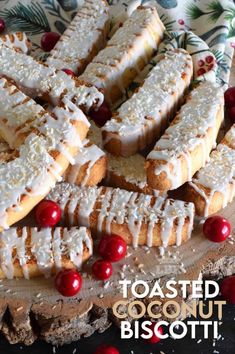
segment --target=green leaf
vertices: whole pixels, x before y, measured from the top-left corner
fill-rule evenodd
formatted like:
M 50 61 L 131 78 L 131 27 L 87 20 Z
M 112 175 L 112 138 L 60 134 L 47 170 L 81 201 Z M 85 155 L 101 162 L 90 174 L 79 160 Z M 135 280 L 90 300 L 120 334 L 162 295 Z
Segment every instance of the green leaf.
M 48 22 L 47 18 L 41 5 L 37 2 L 33 2 L 30 4 L 25 5 L 20 3 L 8 9 L 3 9 L 5 10 L 0 11 L 0 17 L 4 19 L 6 23 L 8 31 L 21 31 L 25 32 L 30 35 L 33 35 L 41 33 L 50 31 L 50 26 Z
M 189 18 L 195 20 L 202 16 L 206 14 L 206 13 L 203 12 L 197 5 L 193 4 L 191 4 L 191 6 L 190 4 L 186 10 L 186 13 Z
M 212 22 L 216 22 L 220 16 L 224 13 L 225 10 L 221 4 L 220 1 L 216 0 L 215 0 L 208 4 L 208 10 L 211 12 L 209 17 Z

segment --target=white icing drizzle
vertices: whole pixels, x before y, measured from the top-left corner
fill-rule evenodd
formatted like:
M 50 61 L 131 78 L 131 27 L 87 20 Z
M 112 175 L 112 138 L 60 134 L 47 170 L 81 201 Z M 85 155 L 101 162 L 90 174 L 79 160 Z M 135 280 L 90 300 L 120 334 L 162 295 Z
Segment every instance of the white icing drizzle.
M 112 196 L 112 190 L 110 189 L 108 189 L 105 193 L 100 196 L 101 201 L 101 205 L 100 210 L 98 217 L 97 230 L 99 233 L 102 233 L 103 229 L 103 223 L 108 214 L 107 213 L 111 202 Z M 107 232 L 109 231 L 107 230 L 106 230 Z
M 189 185 L 191 187 L 202 197 L 205 203 L 204 212 L 204 217 L 208 216 L 214 194 L 217 192 L 222 194 L 223 202 L 221 206 L 224 208 L 228 203 L 232 201 L 235 195 L 235 126 L 232 127 L 225 136 L 224 140 L 217 146 L 216 150 L 211 152 L 210 159 L 204 167 L 200 169 Z M 204 191 L 202 187 L 206 188 L 207 192 Z
M 65 156 L 68 161 L 72 162 L 72 157 L 67 148 L 74 147 L 78 148 L 81 144 L 81 140 L 76 128 L 75 123 L 80 121 L 88 125 L 86 118 L 79 108 L 63 99 L 63 106 L 55 108 L 53 112 L 55 117 L 45 111 L 41 117 L 37 118 L 27 128 L 29 133 L 24 142 L 19 148 L 19 156 L 12 161 L 0 164 L 0 178 L 1 182 L 0 187 L 1 198 L 0 203 L 0 226 L 7 229 L 7 213 L 9 209 L 15 209 L 20 205 L 22 196 L 26 195 L 30 197 L 46 194 L 54 186 L 56 181 L 61 179 L 62 169 L 50 154 L 55 151 L 61 152 Z M 14 95 L 12 95 L 11 101 L 7 102 L 7 113 L 10 117 L 12 111 L 15 112 L 16 108 L 14 105 Z M 5 92 L 4 85 L 1 84 L 7 80 L 1 78 L 0 82 L 1 92 Z M 19 94 L 19 105 L 23 101 L 22 95 L 27 99 L 23 94 Z M 39 136 L 34 133 L 35 127 L 39 131 Z M 42 108 L 39 106 L 35 112 L 41 112 Z M 18 123 L 18 117 L 16 116 L 15 126 L 17 127 Z M 16 86 L 12 85 L 12 90 L 16 90 Z M 28 116 L 28 109 L 26 109 L 26 119 Z M 27 100 L 26 107 L 31 105 Z
M 28 53 L 30 48 L 29 41 L 25 33 L 23 32 L 15 32 L 17 33 L 13 33 L 0 36 L 0 45 L 4 44 L 5 45 L 10 48 L 17 49 L 26 54 Z
M 69 100 L 74 102 L 78 107 L 82 107 L 87 111 L 93 106 L 99 106 L 103 101 L 103 94 L 97 90 L 94 86 L 89 87 L 73 79 L 73 78 L 62 71 L 57 71 L 55 68 L 49 67 L 38 62 L 33 58 L 23 53 L 18 52 L 11 48 L 6 47 L 5 45 L 0 45 L 0 76 L 5 76 L 11 79 L 23 90 L 31 97 L 40 96 L 47 96 L 55 105 L 59 103 L 64 95 Z
M 62 249 L 61 231 L 61 228 L 58 227 L 53 230 L 53 241 L 51 245 L 53 257 L 54 257 L 54 262 L 56 270 L 60 270 L 62 267 L 61 251 Z
M 166 127 L 169 121 L 169 113 L 176 109 L 180 99 L 189 85 L 193 72 L 191 56 L 186 51 L 178 49 L 166 52 L 162 58 L 150 72 L 143 84 L 136 93 L 119 108 L 116 115 L 103 126 L 102 130 L 105 134 L 104 147 L 112 139 L 118 140 L 121 145 L 121 156 L 127 156 L 131 155 L 143 149 L 154 141 Z
M 133 68 L 137 75 L 140 70 L 142 69 L 144 64 L 140 67 L 139 59 L 143 58 L 146 64 L 155 49 L 157 49 L 157 45 L 163 36 L 164 27 L 158 16 L 156 9 L 153 7 L 140 7 L 134 11 L 129 19 L 116 32 L 109 41 L 105 49 L 101 50 L 98 54 L 88 66 L 85 71 L 80 77 L 81 79 L 94 85 L 97 87 L 105 89 L 106 99 L 111 102 L 110 90 L 115 86 L 119 88 L 120 92 L 125 92 L 126 85 L 130 84 L 123 79 L 126 69 Z
M 47 64 L 59 69 L 67 68 L 72 70 L 77 73 L 84 68 L 84 61 L 86 63 L 93 49 L 95 48 L 97 52 L 104 46 L 107 32 L 109 16 L 109 7 L 105 0 L 91 0 L 85 2 L 83 6 L 79 10 L 69 26 L 65 31 L 50 54 L 47 60 Z
M 51 242 L 51 230 L 50 228 L 46 228 L 39 231 L 37 228 L 32 228 L 31 235 L 31 251 L 33 255 L 37 261 L 37 265 L 39 269 L 45 276 L 45 277 L 49 277 L 51 275 L 51 271 L 53 264 L 53 260 Z
M 92 255 L 93 251 L 92 241 L 90 235 L 85 227 L 78 228 L 74 227 L 70 229 L 56 227 L 58 228 L 48 228 L 42 229 L 22 227 L 22 236 L 18 236 L 17 228 L 12 228 L 4 232 L 0 233 L 0 267 L 6 278 L 11 279 L 14 277 L 15 263 L 17 260 L 22 268 L 23 274 L 26 279 L 29 279 L 29 274 L 30 264 L 35 262 L 39 270 L 47 277 L 51 275 L 53 267 L 59 270 L 63 267 L 64 262 L 63 257 L 70 261 L 78 268 L 81 266 L 85 249 L 87 248 L 88 256 Z M 27 242 L 30 244 L 26 247 Z
M 201 164 L 204 165 L 208 159 L 211 150 L 216 140 L 217 134 L 217 128 L 218 113 L 222 106 L 223 102 L 223 94 L 222 89 L 216 86 L 216 84 L 209 82 L 201 82 L 199 86 L 192 91 L 189 98 L 176 117 L 171 126 L 167 129 L 165 133 L 156 144 L 154 149 L 150 153 L 147 158 L 152 163 L 156 159 L 158 163 L 155 169 L 155 174 L 158 175 L 165 171 L 171 184 L 170 190 L 178 187 L 188 180 L 191 180 L 192 176 L 195 172 L 193 168 L 190 154 L 197 146 L 201 146 L 203 151 L 202 156 L 203 160 Z M 180 172 L 182 169 L 181 162 L 181 158 L 186 162 L 187 168 L 187 179 L 183 180 Z M 207 141 L 208 129 L 212 129 L 213 133 L 212 143 Z
M 112 228 L 113 224 L 120 225 L 126 224 L 132 237 L 132 243 L 134 247 L 138 247 L 140 235 L 146 237 L 148 246 L 153 246 L 153 237 L 160 237 L 165 248 L 168 244 L 170 238 L 173 234 L 173 228 L 176 228 L 176 242 L 180 245 L 182 238 L 182 229 L 186 222 L 188 222 L 187 231 L 190 236 L 193 227 L 194 211 L 194 207 L 192 203 L 185 203 L 181 201 L 166 199 L 162 197 L 156 197 L 139 193 L 129 192 L 125 190 L 100 187 L 79 187 L 65 183 L 60 183 L 49 194 L 48 198 L 59 203 L 60 207 L 67 209 L 66 215 L 74 214 L 74 209 L 78 207 L 78 214 L 77 216 L 79 225 L 87 226 L 92 213 L 96 213 L 92 217 L 92 227 L 98 232 L 104 231 L 108 234 L 112 233 Z M 159 223 L 161 231 L 160 235 L 156 234 L 157 228 L 154 227 Z M 145 230 L 142 225 L 147 225 L 147 233 Z M 73 207 L 69 209 L 72 201 Z M 73 222 L 76 222 L 73 217 Z
M 64 230 L 63 241 L 63 245 L 65 248 L 65 253 L 69 258 L 74 265 L 78 268 L 80 268 L 82 264 L 83 259 L 83 255 L 84 245 L 85 244 L 88 249 L 89 254 L 92 255 L 92 244 L 91 239 L 88 235 L 87 233 L 87 229 L 85 227 L 81 227 L 77 233 L 77 229 L 65 230 L 67 229 Z

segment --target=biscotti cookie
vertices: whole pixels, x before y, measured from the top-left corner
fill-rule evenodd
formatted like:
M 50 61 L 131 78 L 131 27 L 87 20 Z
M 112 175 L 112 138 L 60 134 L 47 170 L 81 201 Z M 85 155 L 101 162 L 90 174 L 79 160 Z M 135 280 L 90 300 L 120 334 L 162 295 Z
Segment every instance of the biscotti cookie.
M 60 178 L 70 163 L 74 163 L 74 158 L 89 128 L 89 124 L 85 116 L 80 109 L 64 97 L 63 99 L 64 105 L 60 107 L 55 107 L 52 115 L 45 111 L 43 116 L 38 119 L 37 124 L 33 120 L 31 132 L 28 125 L 25 139 L 22 144 L 18 149 L 16 158 L 0 165 L 0 192 L 1 196 L 0 209 L 0 230 L 8 227 L 25 216 L 50 190 Z M 3 105 L 1 100 L 1 105 L 0 116 L 4 117 L 7 109 L 10 118 L 10 112 L 15 109 L 14 93 L 8 97 L 8 99 Z M 0 79 L 1 92 L 8 92 L 10 83 L 4 79 Z M 22 95 L 22 101 L 17 102 L 20 105 L 29 100 L 28 96 Z M 15 86 L 13 92 L 17 94 L 18 91 Z
M 80 108 L 87 112 L 91 107 L 97 107 L 103 103 L 103 94 L 93 86 L 85 84 L 61 71 L 38 62 L 32 57 L 2 45 L 0 47 L 0 76 L 9 78 L 24 92 L 31 97 L 39 97 L 55 105 L 59 104 L 64 96 L 65 97 L 70 100 Z
M 5 45 L 8 47 L 13 48 L 22 52 L 26 54 L 30 51 L 31 47 L 31 43 L 24 32 L 15 32 L 17 33 L 12 33 L 0 36 L 0 45 L 4 44 Z
M 127 190 L 156 196 L 163 195 L 163 192 L 159 191 L 153 189 L 147 185 L 147 180 L 145 168 L 145 159 L 142 155 L 138 154 L 128 157 L 117 157 L 109 154 L 107 155 L 108 159 L 107 176 L 105 180 L 106 185 Z
M 158 44 L 163 37 L 164 26 L 159 18 L 155 7 L 145 6 L 147 7 L 140 6 L 122 26 L 116 32 L 108 42 L 106 47 L 101 51 L 98 54 L 87 67 L 85 71 L 80 77 L 84 81 L 103 89 L 107 101 L 111 104 L 115 103 L 123 94 L 132 81 L 147 63 L 157 48 Z
M 98 51 L 104 47 L 109 29 L 109 6 L 106 0 L 86 0 L 81 8 L 79 8 L 77 13 L 71 23 L 62 35 L 57 43 L 50 53 L 49 57 L 47 58 L 46 63 L 58 69 L 66 68 L 71 70 L 76 74 L 81 74 L 87 65 L 98 52 Z
M 121 106 L 115 114 L 112 119 L 107 122 L 102 129 L 103 143 L 103 147 L 111 153 L 118 156 L 129 156 L 144 149 L 155 141 L 164 131 L 169 123 L 170 119 L 175 113 L 191 81 L 193 70 L 191 57 L 184 49 L 175 49 L 164 54 L 156 65 L 150 72 L 142 85 L 134 95 Z
M 87 260 L 93 253 L 93 246 L 90 231 L 83 227 L 79 228 L 75 227 L 69 229 L 60 227 L 39 229 L 32 227 L 22 227 L 14 228 L 14 227 L 0 233 L 0 278 L 5 278 L 12 279 L 15 277 L 19 278 L 23 277 L 28 279 L 42 275 L 50 276 L 57 271 L 63 269 L 80 268 L 83 262 Z
M 185 185 L 185 199 L 194 202 L 197 215 L 207 217 L 207 216 L 216 212 L 225 207 L 228 203 L 232 201 L 235 195 L 235 126 L 234 124 L 225 136 L 223 140 L 211 154 L 210 159 L 204 167 L 200 169 L 194 177 L 192 181 Z
M 223 102 L 223 91 L 216 84 L 209 82 L 203 82 L 194 88 L 188 97 L 186 104 L 183 105 L 168 129 L 156 144 L 154 148 L 148 155 L 146 165 L 148 183 L 152 188 L 160 190 L 168 190 L 175 189 L 182 185 L 186 182 L 191 180 L 193 175 L 205 164 L 209 157 L 210 151 L 215 144 L 218 132 L 224 115 Z
M 57 185 L 51 192 L 47 198 L 56 202 L 60 205 L 62 212 L 62 218 L 71 225 L 78 225 L 89 226 L 93 235 L 108 234 L 117 234 L 122 236 L 127 243 L 137 247 L 138 245 L 159 246 L 178 245 L 185 241 L 190 237 L 193 225 L 194 213 L 194 204 L 147 195 L 119 189 L 115 189 L 107 187 L 79 187 L 69 184 L 63 183 Z

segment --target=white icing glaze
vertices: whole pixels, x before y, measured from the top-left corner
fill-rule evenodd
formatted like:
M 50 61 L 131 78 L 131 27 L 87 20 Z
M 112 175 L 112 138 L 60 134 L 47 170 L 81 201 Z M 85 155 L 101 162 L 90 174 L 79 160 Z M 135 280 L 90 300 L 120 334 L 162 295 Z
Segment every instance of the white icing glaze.
M 215 143 L 217 135 L 216 122 L 218 118 L 217 114 L 223 103 L 223 93 L 221 88 L 217 87 L 214 83 L 208 82 L 203 82 L 190 93 L 190 98 L 182 108 L 171 126 L 167 129 L 165 133 L 156 144 L 154 149 L 150 153 L 147 158 L 151 162 L 153 160 L 158 160 L 158 165 L 155 170 L 155 174 L 158 175 L 165 171 L 171 183 L 170 189 L 175 189 L 185 182 L 182 179 L 180 171 L 182 170 L 180 158 L 182 158 L 186 161 L 187 169 L 187 180 L 190 181 L 194 172 L 190 154 L 197 146 L 202 146 L 203 150 L 201 166 L 203 166 L 208 159 L 210 151 Z M 207 134 L 209 127 L 213 132 L 212 145 L 207 142 Z
M 29 41 L 25 33 L 23 32 L 16 32 L 18 33 L 13 33 L 0 36 L 0 45 L 4 44 L 5 45 L 8 47 L 21 50 L 21 52 L 25 53 L 26 54 L 28 53 L 30 48 L 29 43 Z
M 87 60 L 91 52 L 95 47 L 97 52 L 104 46 L 107 23 L 109 19 L 109 8 L 105 0 L 91 0 L 85 2 L 83 6 L 78 11 L 75 17 L 69 26 L 65 31 L 50 54 L 47 60 L 47 64 L 59 69 L 67 68 L 77 73 Z
M 89 256 L 92 255 L 93 251 L 92 240 L 85 227 L 77 228 L 76 227 L 69 229 L 57 227 L 58 228 L 50 228 L 40 229 L 23 227 L 21 236 L 17 233 L 17 228 L 12 228 L 4 232 L 0 233 L 0 268 L 8 280 L 14 278 L 15 261 L 18 261 L 22 269 L 24 277 L 27 279 L 29 278 L 29 264 L 35 262 L 39 270 L 47 277 L 51 275 L 52 268 L 61 269 L 63 265 L 62 257 L 66 257 L 66 259 L 70 261 L 78 268 L 81 266 L 85 247 L 87 249 Z
M 158 237 L 155 233 L 155 226 L 159 223 L 161 230 L 160 236 L 164 247 L 168 245 L 169 239 L 173 232 L 173 227 L 176 227 L 176 240 L 177 244 L 181 244 L 182 234 L 182 229 L 187 219 L 188 225 L 188 236 L 192 231 L 194 215 L 194 207 L 192 203 L 187 204 L 181 201 L 167 199 L 160 197 L 156 198 L 152 196 L 139 193 L 129 192 L 125 190 L 100 187 L 79 187 L 65 183 L 57 185 L 51 192 L 48 198 L 57 202 L 63 208 L 67 209 L 66 215 L 70 216 L 70 213 L 74 214 L 76 208 L 76 214 L 72 220 L 76 224 L 78 218 L 78 224 L 86 226 L 89 225 L 89 220 L 93 212 L 97 215 L 93 217 L 93 222 L 92 226 L 98 233 L 103 231 L 110 235 L 112 228 L 113 223 L 119 225 L 126 224 L 132 237 L 132 243 L 134 247 L 138 246 L 140 234 L 144 232 L 142 226 L 147 224 L 147 244 L 152 247 L 153 241 L 153 236 Z M 70 209 L 71 202 L 74 206 Z M 94 222 L 97 218 L 95 227 Z
M 184 50 L 167 51 L 162 58 L 150 72 L 143 84 L 136 93 L 119 108 L 116 116 L 109 120 L 101 130 L 106 133 L 106 138 L 103 142 L 104 146 L 112 139 L 119 140 L 121 145 L 121 156 L 128 156 L 137 152 L 153 142 L 166 127 L 169 117 L 167 117 L 177 106 L 178 102 L 189 85 L 192 75 L 192 61 L 190 55 Z
M 146 63 L 150 58 L 153 51 L 157 49 L 157 41 L 162 39 L 164 27 L 159 18 L 155 8 L 147 7 L 145 8 L 141 7 L 134 11 L 129 19 L 116 32 L 110 40 L 105 48 L 101 51 L 98 54 L 88 66 L 85 71 L 80 77 L 81 79 L 94 85 L 97 87 L 105 89 L 106 93 L 106 99 L 110 102 L 110 89 L 116 85 L 120 90 L 121 92 L 125 92 L 126 85 L 128 85 L 123 78 L 126 70 L 132 68 L 136 69 L 137 74 L 139 70 L 138 67 L 140 58 L 144 59 Z M 157 39 L 157 33 L 159 38 Z
M 103 94 L 97 90 L 94 86 L 90 87 L 86 86 L 83 84 L 78 84 L 73 78 L 62 71 L 58 71 L 54 68 L 46 66 L 38 62 L 30 56 L 23 53 L 17 52 L 14 49 L 6 47 L 5 45 L 0 45 L 0 76 L 5 76 L 11 79 L 29 95 L 34 97 L 37 96 L 47 96 L 55 105 L 59 103 L 63 95 L 65 95 L 67 99 L 74 102 L 79 107 L 81 106 L 88 111 L 93 105 L 99 106 L 103 101 Z

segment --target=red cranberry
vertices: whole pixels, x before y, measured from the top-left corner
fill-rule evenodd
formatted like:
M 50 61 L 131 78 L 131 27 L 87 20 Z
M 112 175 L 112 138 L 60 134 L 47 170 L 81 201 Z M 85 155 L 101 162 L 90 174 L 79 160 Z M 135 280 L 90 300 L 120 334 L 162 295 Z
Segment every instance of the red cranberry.
M 105 259 L 111 262 L 117 262 L 124 258 L 126 254 L 127 247 L 126 243 L 123 239 L 123 238 L 117 235 L 112 235 L 108 236 L 104 236 L 100 241 L 98 251 L 99 249 L 99 254 Z
M 230 234 L 231 232 L 231 226 L 228 220 L 220 216 L 213 216 L 208 218 L 205 222 L 203 226 L 203 232 L 206 237 L 211 241 L 219 243 L 225 241 Z
M 226 90 L 224 95 L 225 99 L 225 106 L 228 107 L 234 107 L 235 105 L 235 86 L 233 87 L 231 87 Z
M 214 61 L 214 57 L 212 55 L 208 55 L 205 59 L 208 64 L 212 63 Z
M 95 354 L 120 354 L 119 350 L 116 348 L 112 346 L 106 345 L 100 345 L 102 346 L 98 347 L 94 353 Z
M 225 300 L 231 304 L 235 304 L 235 275 L 231 276 L 226 278 L 222 281 L 220 291 L 221 289 L 221 294 L 224 300 Z
M 44 51 L 48 52 L 52 50 L 60 38 L 60 35 L 58 33 L 54 32 L 47 32 L 45 33 L 44 33 L 41 39 L 41 47 Z
M 158 334 L 157 336 L 155 332 L 157 331 L 153 330 L 155 329 L 156 323 L 152 323 L 150 327 L 149 327 L 152 331 L 153 333 L 151 338 L 145 340 L 149 343 L 154 344 L 155 344 L 159 342 L 160 342 L 161 338 L 159 338 Z M 158 332 L 161 336 L 163 333 L 163 328 L 161 327 L 159 327 L 157 332 Z
M 233 107 L 228 108 L 227 113 L 228 117 L 233 125 L 235 122 L 235 106 Z
M 96 124 L 101 127 L 104 126 L 107 121 L 111 119 L 112 115 L 112 113 L 107 103 L 105 102 L 103 102 L 101 106 L 97 109 L 99 110 L 92 110 L 90 113 L 91 120 L 92 118 Z
M 76 271 L 72 269 L 66 269 L 68 270 L 63 270 L 59 272 L 56 276 L 55 281 L 55 286 L 59 293 L 63 295 L 63 296 L 70 297 L 74 296 L 81 290 L 82 284 L 82 278 L 79 272 Z
M 199 60 L 198 61 L 198 66 L 201 67 L 205 65 L 205 62 L 201 59 Z
M 92 269 L 92 271 L 95 277 L 100 280 L 106 280 L 110 278 L 113 272 L 112 266 L 110 262 L 103 260 L 98 260 L 93 264 Z
M 72 70 L 65 68 L 63 68 L 62 71 L 64 71 L 67 75 L 74 76 L 75 76 L 75 74 Z
M 199 70 L 198 68 L 197 75 L 200 76 L 206 73 L 206 70 L 204 68 L 200 68 Z
M 184 25 L 184 23 L 185 23 L 183 19 L 179 19 L 178 22 L 180 25 Z
M 52 201 L 48 200 L 43 200 L 36 206 L 35 211 L 35 217 L 37 222 L 39 226 L 44 227 L 51 227 L 57 224 L 59 221 L 61 217 L 61 210 L 58 204 Z
M 0 19 L 0 33 L 4 32 L 5 28 L 5 21 L 2 19 Z

